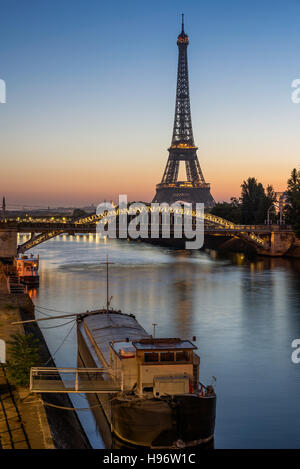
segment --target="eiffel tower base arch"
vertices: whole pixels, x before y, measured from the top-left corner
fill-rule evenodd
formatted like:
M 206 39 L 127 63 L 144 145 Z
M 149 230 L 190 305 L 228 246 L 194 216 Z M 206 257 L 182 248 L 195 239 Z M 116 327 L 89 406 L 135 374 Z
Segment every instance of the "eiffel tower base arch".
M 161 203 L 166 202 L 171 204 L 177 201 L 182 201 L 192 203 L 204 203 L 206 209 L 212 208 L 216 204 L 210 192 L 210 187 L 167 187 L 163 185 L 157 185 L 156 192 L 153 202 Z

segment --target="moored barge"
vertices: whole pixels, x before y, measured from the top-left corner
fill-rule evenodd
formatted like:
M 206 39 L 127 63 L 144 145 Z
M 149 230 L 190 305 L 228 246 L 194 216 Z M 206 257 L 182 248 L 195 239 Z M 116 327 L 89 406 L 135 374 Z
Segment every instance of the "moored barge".
M 177 338 L 154 338 L 144 330 L 133 315 L 124 314 L 119 311 L 102 310 L 95 314 L 80 315 L 78 319 L 78 366 L 89 368 L 100 368 L 108 370 L 106 375 L 120 384 L 120 393 L 96 393 L 97 398 L 101 404 L 106 419 L 113 434 L 126 444 L 143 447 L 158 448 L 181 448 L 199 445 L 211 441 L 214 435 L 216 404 L 216 395 L 212 386 L 205 386 L 199 383 L 199 374 L 200 358 L 195 351 L 197 347 L 190 341 Z

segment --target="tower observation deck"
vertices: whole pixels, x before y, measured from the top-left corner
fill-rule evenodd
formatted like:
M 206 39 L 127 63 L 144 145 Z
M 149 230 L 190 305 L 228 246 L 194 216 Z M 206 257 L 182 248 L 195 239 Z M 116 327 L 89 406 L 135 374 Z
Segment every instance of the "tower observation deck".
M 168 149 L 169 155 L 166 167 L 161 181 L 156 187 L 156 194 L 152 202 L 165 202 L 172 203 L 178 201 L 194 202 L 204 203 L 206 208 L 212 207 L 215 203 L 210 191 L 210 184 L 205 181 L 199 162 L 197 155 L 197 148 L 194 141 L 191 117 L 189 90 L 187 48 L 190 40 L 184 30 L 184 15 L 182 15 L 182 29 L 177 39 L 177 43 L 179 52 L 178 59 L 177 87 L 176 96 L 175 114 L 171 147 Z M 179 181 L 178 178 L 180 162 L 185 162 L 186 176 L 186 181 Z

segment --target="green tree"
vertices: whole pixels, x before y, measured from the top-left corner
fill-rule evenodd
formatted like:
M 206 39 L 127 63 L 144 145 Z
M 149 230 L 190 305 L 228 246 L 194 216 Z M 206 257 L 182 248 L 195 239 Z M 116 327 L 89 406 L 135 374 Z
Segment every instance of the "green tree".
M 287 183 L 287 204 L 285 210 L 285 216 L 286 222 L 291 224 L 298 238 L 300 238 L 300 171 L 295 168 L 291 171 L 291 175 Z
M 267 218 L 267 214 L 268 210 L 273 203 L 275 199 L 275 195 L 272 186 L 268 186 L 266 194 L 262 184 L 257 182 L 256 178 L 250 177 L 245 181 L 241 185 L 242 190 L 241 195 L 241 210 L 242 216 L 241 216 L 243 224 L 263 224 Z
M 30 373 L 30 368 L 39 365 L 39 341 L 31 334 L 24 336 L 20 334 L 16 334 L 11 336 L 12 340 L 8 342 L 8 353 L 9 359 L 6 366 L 7 374 L 10 383 L 17 386 L 28 386 Z
M 240 201 L 236 198 L 235 197 L 231 197 L 230 202 L 225 202 L 225 201 L 218 203 L 212 208 L 211 213 L 234 223 L 239 224 L 241 223 L 241 205 Z
M 267 211 L 267 213 L 269 209 L 269 217 L 271 221 L 274 221 L 278 219 L 278 216 L 276 212 L 275 205 L 276 200 L 276 195 L 272 185 L 268 185 L 266 189 L 266 193 L 267 201 L 266 200 Z

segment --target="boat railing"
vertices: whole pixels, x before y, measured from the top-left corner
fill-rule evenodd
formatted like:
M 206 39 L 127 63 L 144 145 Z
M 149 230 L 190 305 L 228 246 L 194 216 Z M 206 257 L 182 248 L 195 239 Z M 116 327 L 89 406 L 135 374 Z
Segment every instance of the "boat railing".
M 198 389 L 194 390 L 202 397 L 211 397 L 215 396 L 215 392 L 213 386 L 209 385 L 207 386 L 202 383 L 200 381 L 196 384 L 198 384 Z
M 120 369 L 104 368 L 67 368 L 45 367 L 33 367 L 30 371 L 30 392 L 61 393 L 116 393 L 123 390 L 123 374 Z

